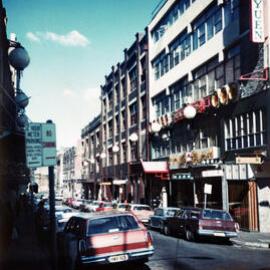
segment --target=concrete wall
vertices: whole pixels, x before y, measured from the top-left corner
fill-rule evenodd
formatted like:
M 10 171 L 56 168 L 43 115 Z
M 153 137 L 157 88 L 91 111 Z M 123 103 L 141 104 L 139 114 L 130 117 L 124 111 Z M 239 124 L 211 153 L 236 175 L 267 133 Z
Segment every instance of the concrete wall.
M 260 232 L 270 232 L 270 178 L 266 179 L 265 178 L 263 179 L 257 179 L 258 202 L 259 222 L 259 228 Z

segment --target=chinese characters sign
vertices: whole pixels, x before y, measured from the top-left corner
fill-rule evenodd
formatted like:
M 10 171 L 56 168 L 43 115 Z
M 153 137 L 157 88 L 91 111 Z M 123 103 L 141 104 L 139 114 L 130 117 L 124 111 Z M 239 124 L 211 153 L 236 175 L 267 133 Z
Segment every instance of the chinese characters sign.
M 27 166 L 30 168 L 35 168 L 45 166 L 52 166 L 56 165 L 56 136 L 55 125 L 52 123 L 30 123 L 27 128 L 25 133 L 26 147 L 26 152 Z

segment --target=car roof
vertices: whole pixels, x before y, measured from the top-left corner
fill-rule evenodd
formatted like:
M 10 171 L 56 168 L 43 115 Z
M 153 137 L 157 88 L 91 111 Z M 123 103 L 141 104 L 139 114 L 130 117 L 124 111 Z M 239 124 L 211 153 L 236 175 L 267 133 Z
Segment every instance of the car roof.
M 145 207 L 151 207 L 149 205 L 143 204 L 131 204 L 131 206 L 137 206 L 135 207 L 139 206 L 140 208 L 140 206 Z
M 128 212 L 123 212 L 115 210 L 111 210 L 113 211 L 98 212 L 88 213 L 78 213 L 80 214 L 76 215 L 76 218 L 79 218 L 87 220 L 91 220 L 101 218 L 107 217 L 120 216 L 125 216 L 129 215 L 130 216 L 135 216 L 132 213 Z

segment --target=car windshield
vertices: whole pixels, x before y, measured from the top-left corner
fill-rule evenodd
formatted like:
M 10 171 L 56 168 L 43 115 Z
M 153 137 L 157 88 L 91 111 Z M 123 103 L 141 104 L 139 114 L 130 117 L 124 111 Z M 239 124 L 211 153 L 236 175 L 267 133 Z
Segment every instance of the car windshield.
M 137 211 L 141 211 L 146 210 L 147 211 L 151 211 L 151 208 L 148 206 L 135 206 L 133 209 Z
M 98 234 L 107 233 L 111 233 L 121 231 L 130 230 L 139 228 L 138 224 L 134 218 L 135 217 L 129 216 L 116 216 L 112 217 L 105 217 L 97 219 L 92 220 L 89 222 L 88 229 L 87 231 L 88 235 Z
M 210 219 L 227 220 L 232 220 L 232 219 L 229 213 L 228 213 L 224 211 L 211 210 L 207 209 L 209 210 L 204 210 L 203 213 L 203 218 L 206 219 Z

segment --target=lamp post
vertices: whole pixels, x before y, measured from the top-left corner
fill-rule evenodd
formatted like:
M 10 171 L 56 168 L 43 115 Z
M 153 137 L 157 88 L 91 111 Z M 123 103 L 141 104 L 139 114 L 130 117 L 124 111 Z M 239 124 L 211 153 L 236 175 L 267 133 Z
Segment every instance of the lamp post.
M 135 150 L 136 148 L 135 154 L 135 158 L 137 161 L 138 157 L 137 146 L 137 142 L 139 138 L 137 133 L 135 132 L 133 133 L 129 136 L 129 140 L 131 141 L 133 148 L 134 146 L 136 147 Z M 138 200 L 139 194 L 139 183 L 140 185 L 139 179 L 136 179 L 135 184 L 136 182 L 136 191 L 135 198 L 137 203 L 139 202 L 139 198 Z
M 102 169 L 102 173 L 103 181 L 105 178 L 104 167 L 106 164 L 106 160 L 105 159 L 106 159 L 107 156 L 105 152 L 103 150 L 101 154 L 100 153 L 101 163 Z M 105 162 L 103 161 L 105 160 Z
M 114 159 L 114 181 L 116 177 L 116 162 L 117 164 L 116 159 L 115 157 L 117 153 L 118 153 L 120 149 L 118 145 L 116 144 L 114 144 L 113 148 L 112 146 L 112 151 L 114 155 L 115 155 L 113 161 Z M 112 189 L 113 195 L 113 199 L 115 199 L 115 186 L 113 182 L 112 185 Z
M 186 118 L 191 120 L 192 119 L 196 117 L 197 112 L 195 107 L 188 103 L 186 107 L 184 108 L 183 113 L 185 117 Z M 194 208 L 196 205 L 196 187 L 194 179 L 193 182 L 193 192 L 194 204 Z

